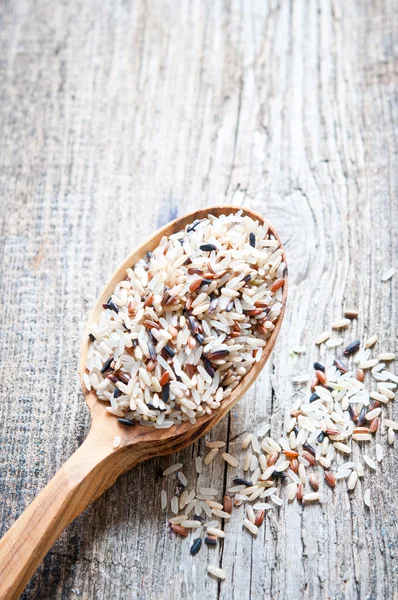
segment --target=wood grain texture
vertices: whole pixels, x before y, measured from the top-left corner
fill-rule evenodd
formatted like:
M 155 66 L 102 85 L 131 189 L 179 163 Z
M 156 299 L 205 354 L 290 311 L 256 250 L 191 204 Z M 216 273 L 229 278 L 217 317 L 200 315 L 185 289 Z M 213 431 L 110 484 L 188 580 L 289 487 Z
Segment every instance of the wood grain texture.
M 316 358 L 312 350 L 296 364 L 287 353 L 299 341 L 312 348 L 310 340 L 347 307 L 358 307 L 361 313 L 352 335 L 378 332 L 383 348 L 396 346 L 397 278 L 382 285 L 379 271 L 397 261 L 397 92 L 398 4 L 393 0 L 337 1 L 189 0 L 52 2 L 25 0 L 3 1 L 0 5 L 0 204 L 0 329 L 1 530 L 3 534 L 86 436 L 89 420 L 77 379 L 80 340 L 87 316 L 101 288 L 123 257 L 152 231 L 175 216 L 211 204 L 243 204 L 269 217 L 281 234 L 288 255 L 290 279 L 289 303 L 277 348 L 259 381 L 210 437 L 228 440 L 230 452 L 237 453 L 244 433 L 270 418 L 273 434 L 279 435 L 296 393 L 289 376 L 306 367 Z M 390 449 L 376 475 L 368 475 L 350 497 L 343 486 L 325 495 L 324 505 L 306 510 L 290 505 L 267 517 L 264 534 L 254 541 L 241 527 L 242 514 L 237 512 L 226 527 L 228 535 L 219 550 L 206 549 L 193 559 L 188 555 L 188 542 L 171 538 L 160 510 L 161 472 L 174 458 L 154 459 L 126 474 L 63 534 L 24 593 L 23 599 L 176 600 L 274 598 L 394 598 L 398 591 L 396 500 L 397 496 L 397 454 Z M 190 481 L 196 481 L 191 459 L 204 449 L 201 441 L 177 454 Z M 225 475 L 218 462 L 200 476 L 200 484 L 223 488 Z M 208 563 L 223 565 L 229 576 L 221 585 L 204 574 Z M 361 495 L 366 486 L 373 490 L 373 507 L 365 511 Z

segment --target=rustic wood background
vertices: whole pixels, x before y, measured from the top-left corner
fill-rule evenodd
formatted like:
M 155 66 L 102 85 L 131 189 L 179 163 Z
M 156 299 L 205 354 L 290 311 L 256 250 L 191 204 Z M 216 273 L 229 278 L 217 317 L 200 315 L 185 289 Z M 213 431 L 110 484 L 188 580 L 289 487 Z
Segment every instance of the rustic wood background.
M 290 270 L 290 298 L 280 339 L 267 369 L 230 417 L 212 433 L 212 439 L 229 439 L 231 453 L 238 454 L 243 434 L 269 419 L 277 436 L 296 392 L 289 379 L 294 372 L 305 370 L 315 357 L 311 340 L 346 307 L 358 307 L 361 313 L 352 335 L 377 332 L 388 351 L 395 346 L 398 276 L 382 284 L 379 272 L 397 261 L 398 3 L 394 0 L 213 0 L 79 0 L 66 1 L 3 0 L 0 4 L 0 283 L 1 297 L 0 330 L 1 532 L 5 531 L 84 438 L 90 424 L 77 379 L 78 352 L 83 325 L 99 291 L 123 256 L 157 227 L 180 214 L 207 205 L 233 203 L 251 207 L 272 219 L 286 245 Z M 60 537 L 25 592 L 23 599 L 198 600 L 398 598 L 397 453 L 391 448 L 376 475 L 368 474 L 349 497 L 343 483 L 333 492 L 325 489 L 323 505 L 304 510 L 295 503 L 269 513 L 264 530 L 257 540 L 242 530 L 240 510 L 227 524 L 225 544 L 189 557 L 189 542 L 171 537 L 160 509 L 161 473 L 176 457 L 153 460 L 126 474 Z M 202 441 L 178 455 L 190 480 L 195 481 L 192 458 L 204 450 Z M 201 483 L 223 489 L 224 472 L 216 462 L 201 478 Z M 223 565 L 229 575 L 222 585 L 205 575 L 208 563 Z M 311 350 L 297 363 L 289 357 L 289 349 L 302 342 Z M 365 510 L 361 496 L 367 486 L 372 488 L 373 506 Z

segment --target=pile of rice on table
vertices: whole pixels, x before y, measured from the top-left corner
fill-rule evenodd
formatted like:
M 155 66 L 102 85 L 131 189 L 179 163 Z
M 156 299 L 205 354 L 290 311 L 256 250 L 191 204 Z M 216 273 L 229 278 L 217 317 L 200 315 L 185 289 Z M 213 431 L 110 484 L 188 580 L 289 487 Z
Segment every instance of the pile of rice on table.
M 94 389 L 99 400 L 110 403 L 105 409 L 127 425 L 136 423 L 162 429 L 188 420 L 194 425 L 196 418 L 216 410 L 261 356 L 282 309 L 283 288 L 286 271 L 282 248 L 266 222 L 261 224 L 240 212 L 233 215 L 209 216 L 192 223 L 173 235 L 161 238 L 159 246 L 126 271 L 126 279 L 118 283 L 100 315 L 97 324 L 92 327 L 84 382 L 87 389 Z

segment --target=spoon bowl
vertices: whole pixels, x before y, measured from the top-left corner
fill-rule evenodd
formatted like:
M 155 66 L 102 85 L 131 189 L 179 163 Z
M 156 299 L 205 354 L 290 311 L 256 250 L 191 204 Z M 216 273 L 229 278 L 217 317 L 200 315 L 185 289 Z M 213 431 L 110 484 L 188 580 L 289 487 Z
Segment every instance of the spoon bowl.
M 203 219 L 209 214 L 217 216 L 234 214 L 241 210 L 244 214 L 264 224 L 263 217 L 250 209 L 234 206 L 221 206 L 198 210 L 168 223 L 132 252 L 115 271 L 100 295 L 89 319 L 81 347 L 79 373 L 85 399 L 90 410 L 92 423 L 88 436 L 80 448 L 74 453 L 0 541 L 0 598 L 17 599 L 43 558 L 64 528 L 108 488 L 112 485 L 119 476 L 139 463 L 155 456 L 173 453 L 192 443 L 216 425 L 237 402 L 257 378 L 268 359 L 278 336 L 284 314 L 288 288 L 288 275 L 284 277 L 282 308 L 274 329 L 265 346 L 260 361 L 254 364 L 230 395 L 222 401 L 221 406 L 210 414 L 199 417 L 194 425 L 188 421 L 165 429 L 150 428 L 138 424 L 132 427 L 124 426 L 112 415 L 107 412 L 104 404 L 98 400 L 93 390 L 87 391 L 83 383 L 89 343 L 88 333 L 97 321 L 102 310 L 102 306 L 113 292 L 117 283 L 126 278 L 126 270 L 159 245 L 161 238 L 182 230 L 196 219 Z M 271 231 L 282 247 L 284 263 L 286 259 L 280 238 L 274 228 L 270 226 Z M 121 442 L 114 448 L 116 435 Z

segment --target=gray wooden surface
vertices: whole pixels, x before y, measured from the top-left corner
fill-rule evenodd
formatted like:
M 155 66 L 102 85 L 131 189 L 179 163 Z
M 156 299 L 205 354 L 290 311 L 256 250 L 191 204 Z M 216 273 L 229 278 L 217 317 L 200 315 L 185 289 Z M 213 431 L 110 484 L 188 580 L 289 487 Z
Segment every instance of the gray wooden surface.
M 287 314 L 273 358 L 257 383 L 228 419 L 212 433 L 212 439 L 229 439 L 231 453 L 238 453 L 243 434 L 268 418 L 277 436 L 295 396 L 290 374 L 306 368 L 314 358 L 311 339 L 346 307 L 358 307 L 362 315 L 352 333 L 378 333 L 385 348 L 395 348 L 398 276 L 382 285 L 379 271 L 397 262 L 398 3 L 394 0 L 290 0 L 168 0 L 107 0 L 63 1 L 3 0 L 0 4 L 0 326 L 1 533 L 5 531 L 84 438 L 90 423 L 77 380 L 79 343 L 85 320 L 99 290 L 120 260 L 145 236 L 178 214 L 211 204 L 234 203 L 252 207 L 272 219 L 287 247 L 291 283 Z M 368 474 L 350 497 L 343 484 L 333 493 L 326 489 L 324 503 L 305 511 L 294 503 L 270 514 L 258 540 L 243 532 L 239 510 L 226 527 L 227 539 L 217 550 L 206 548 L 192 560 L 187 542 L 171 537 L 159 505 L 162 471 L 175 457 L 153 460 L 125 475 L 60 537 L 25 592 L 23 599 L 168 600 L 200 600 L 394 598 L 398 597 L 397 453 L 392 448 L 375 475 Z M 200 480 L 222 490 L 225 475 L 217 462 Z M 229 576 L 221 586 L 204 574 L 208 563 L 223 565 Z M 298 341 L 312 349 L 297 366 L 287 353 Z M 177 456 L 186 464 L 204 448 L 202 441 Z M 361 496 L 366 486 L 372 488 L 373 506 L 365 511 Z M 193 468 L 187 465 L 185 472 L 194 481 Z

